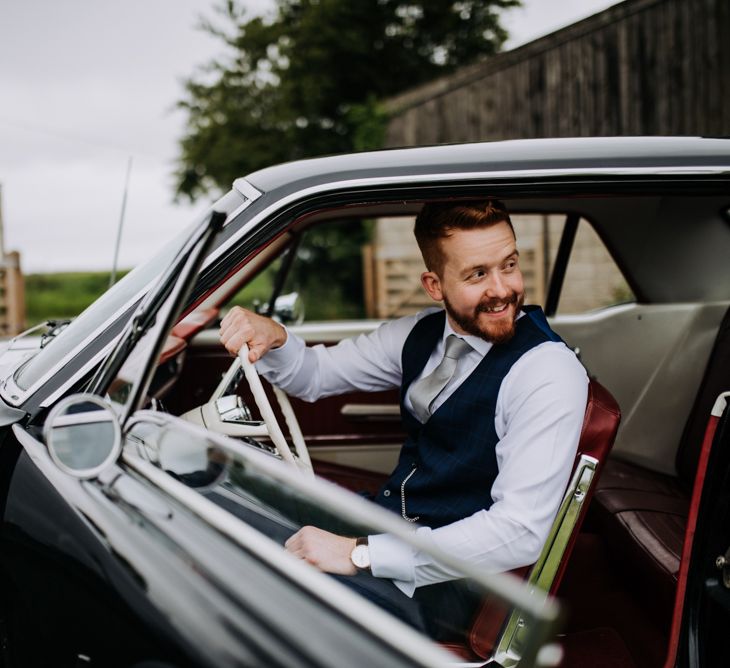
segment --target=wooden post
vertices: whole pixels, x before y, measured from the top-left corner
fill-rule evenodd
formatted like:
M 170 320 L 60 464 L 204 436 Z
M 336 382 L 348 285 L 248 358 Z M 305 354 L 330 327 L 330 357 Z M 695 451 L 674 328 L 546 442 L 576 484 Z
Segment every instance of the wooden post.
M 24 280 L 20 265 L 20 254 L 16 251 L 12 251 L 4 257 L 4 270 L 5 288 L 4 292 L 5 304 L 6 332 L 10 335 L 17 335 L 25 329 L 25 313 Z
M 20 255 L 16 251 L 6 254 L 4 248 L 4 229 L 2 211 L 2 191 L 0 185 L 0 335 L 13 336 L 25 330 L 25 314 L 24 283 L 20 265 Z
M 365 309 L 366 317 L 370 319 L 376 318 L 375 289 L 374 283 L 373 250 L 373 244 L 369 243 L 362 246 L 363 278 Z

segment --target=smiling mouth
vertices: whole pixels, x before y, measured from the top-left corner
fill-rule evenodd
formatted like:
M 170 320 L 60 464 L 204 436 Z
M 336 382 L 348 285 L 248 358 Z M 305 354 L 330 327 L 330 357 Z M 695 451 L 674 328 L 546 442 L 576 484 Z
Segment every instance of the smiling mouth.
M 506 314 L 510 306 L 515 303 L 515 299 L 507 299 L 506 301 L 498 303 L 489 303 L 491 304 L 483 303 L 478 305 L 476 309 L 476 314 L 484 313 L 491 317 L 497 317 Z
M 487 313 L 500 313 L 505 311 L 508 307 L 510 303 L 507 303 L 496 306 L 484 307 L 480 310 Z

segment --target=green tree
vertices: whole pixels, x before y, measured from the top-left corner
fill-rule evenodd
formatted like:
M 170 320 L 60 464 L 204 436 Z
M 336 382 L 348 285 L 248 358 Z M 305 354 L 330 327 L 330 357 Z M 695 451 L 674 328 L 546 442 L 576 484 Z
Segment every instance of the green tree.
M 205 22 L 204 28 L 221 39 L 227 48 L 223 57 L 212 62 L 186 82 L 186 96 L 179 104 L 189 115 L 177 172 L 177 194 L 193 198 L 215 187 L 227 189 L 235 178 L 272 164 L 324 154 L 379 148 L 383 142 L 386 119 L 378 101 L 452 71 L 458 66 L 497 52 L 507 37 L 499 22 L 499 10 L 520 5 L 519 0 L 423 0 L 415 3 L 402 0 L 277 0 L 272 17 L 250 16 L 237 0 L 228 0 L 216 9 L 219 23 Z M 308 314 L 314 318 L 355 317 L 363 306 L 360 249 L 370 231 L 365 222 L 357 230 L 349 225 L 347 233 L 328 227 L 307 232 L 289 278 L 289 285 L 304 295 Z
M 186 82 L 186 97 L 179 103 L 188 113 L 187 129 L 181 141 L 181 152 L 177 176 L 177 193 L 193 198 L 213 187 L 228 188 L 235 178 L 271 164 L 317 155 L 380 147 L 386 119 L 377 101 L 447 73 L 461 65 L 498 51 L 507 35 L 499 23 L 499 10 L 520 5 L 520 0 L 423 0 L 415 3 L 402 0 L 278 0 L 272 17 L 250 16 L 237 0 L 228 0 L 216 9 L 220 24 L 206 21 L 204 28 L 220 38 L 226 46 L 226 56 L 211 63 Z

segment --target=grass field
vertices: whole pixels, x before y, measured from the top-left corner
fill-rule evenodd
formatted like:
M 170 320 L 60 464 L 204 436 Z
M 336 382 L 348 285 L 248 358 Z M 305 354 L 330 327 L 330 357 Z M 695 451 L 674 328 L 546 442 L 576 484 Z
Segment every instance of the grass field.
M 48 320 L 72 318 L 78 315 L 109 288 L 110 272 L 69 272 L 65 273 L 31 274 L 25 275 L 26 328 Z M 287 282 L 284 292 L 297 290 L 305 305 L 305 317 L 309 320 L 326 320 L 364 317 L 361 297 L 347 298 L 341 285 L 329 275 L 317 273 L 304 286 L 294 287 Z M 272 267 L 265 270 L 231 300 L 227 306 L 238 305 L 252 308 L 255 302 L 266 303 L 271 295 L 276 268 Z M 129 271 L 122 271 L 117 275 L 121 279 Z
M 72 318 L 79 314 L 109 288 L 110 272 L 68 272 L 66 273 L 31 274 L 25 276 L 26 326 L 30 327 L 46 320 Z M 265 272 L 237 295 L 232 303 L 250 306 L 256 298 L 264 303 L 271 291 L 271 276 Z M 118 274 L 119 279 L 128 271 L 123 271 Z
M 25 276 L 26 322 L 29 327 L 48 319 L 70 318 L 77 315 L 109 288 L 110 272 L 72 272 L 67 273 L 31 274 Z

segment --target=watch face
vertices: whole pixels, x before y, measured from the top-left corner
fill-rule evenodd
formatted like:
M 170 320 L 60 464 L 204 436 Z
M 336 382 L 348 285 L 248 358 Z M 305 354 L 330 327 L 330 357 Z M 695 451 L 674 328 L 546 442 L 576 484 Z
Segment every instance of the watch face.
M 353 550 L 351 554 L 351 562 L 359 569 L 366 569 L 370 568 L 370 562 L 369 549 L 367 545 L 358 545 Z

